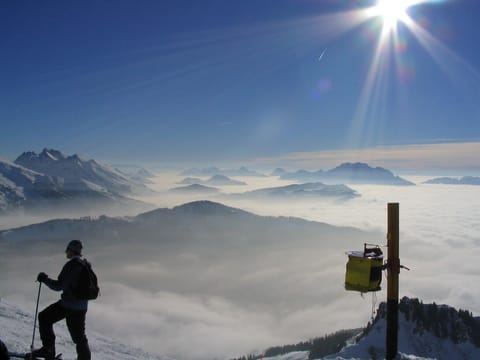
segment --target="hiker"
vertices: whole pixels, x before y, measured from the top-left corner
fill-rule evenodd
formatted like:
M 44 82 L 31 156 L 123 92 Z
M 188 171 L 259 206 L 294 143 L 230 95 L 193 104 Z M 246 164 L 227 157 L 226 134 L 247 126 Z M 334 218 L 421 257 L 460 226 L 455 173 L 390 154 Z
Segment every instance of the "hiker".
M 62 269 L 57 280 L 51 279 L 48 275 L 43 272 L 39 273 L 36 280 L 44 284 L 54 291 L 63 291 L 60 300 L 52 304 L 39 313 L 38 319 L 40 336 L 43 345 L 40 349 L 33 350 L 32 354 L 27 354 L 25 358 L 29 359 L 31 355 L 49 360 L 55 359 L 55 334 L 53 330 L 53 324 L 61 320 L 66 319 L 66 323 L 73 342 L 76 344 L 77 360 L 91 360 L 91 354 L 87 338 L 85 332 L 85 322 L 88 305 L 88 299 L 80 299 L 75 295 L 75 290 L 78 286 L 83 265 L 82 252 L 83 246 L 81 240 L 73 240 L 68 243 L 66 250 L 66 256 L 68 260 Z
M 6 345 L 3 343 L 1 339 L 0 340 L 0 360 L 8 360 L 10 359 Z

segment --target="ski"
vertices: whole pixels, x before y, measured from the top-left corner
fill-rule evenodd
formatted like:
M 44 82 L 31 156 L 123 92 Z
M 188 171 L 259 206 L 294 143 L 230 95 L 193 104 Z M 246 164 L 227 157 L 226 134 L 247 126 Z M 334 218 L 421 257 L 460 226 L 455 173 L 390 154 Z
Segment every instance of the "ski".
M 12 358 L 18 358 L 27 360 L 31 360 L 29 356 L 25 353 L 9 352 L 8 351 L 8 355 Z M 60 354 L 57 354 L 54 359 L 57 360 L 63 360 L 61 352 Z M 32 360 L 44 360 L 44 358 L 40 358 L 34 357 Z

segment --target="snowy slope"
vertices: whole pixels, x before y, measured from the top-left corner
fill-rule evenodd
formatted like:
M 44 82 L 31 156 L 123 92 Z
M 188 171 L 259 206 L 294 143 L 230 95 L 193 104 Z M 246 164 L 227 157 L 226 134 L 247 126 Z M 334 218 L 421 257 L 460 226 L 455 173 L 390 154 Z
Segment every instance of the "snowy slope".
M 286 354 L 273 357 L 264 357 L 263 360 L 308 360 L 309 352 L 307 351 L 296 351 L 298 352 L 293 352 Z
M 445 305 L 438 307 L 433 304 L 420 304 L 417 299 L 403 298 L 399 305 L 399 318 L 398 351 L 403 354 L 411 354 L 409 358 L 414 355 L 420 358 L 443 360 L 457 360 L 480 359 L 480 349 L 473 344 L 470 332 L 471 330 L 455 309 Z M 385 355 L 386 307 L 383 302 L 378 311 L 376 319 L 368 334 L 357 343 L 346 347 L 338 354 L 326 359 L 337 359 L 338 357 L 347 359 L 354 358 L 368 359 L 373 354 L 381 358 Z M 433 306 L 437 309 L 431 319 L 432 329 L 427 329 L 425 323 Z M 434 333 L 433 327 L 441 328 L 443 333 L 440 337 Z M 415 311 L 419 309 L 423 315 L 415 315 Z M 452 337 L 458 339 L 453 342 Z M 442 310 L 442 315 L 438 309 Z
M 17 208 L 25 203 L 29 199 L 56 198 L 56 199 L 64 197 L 59 183 L 53 178 L 25 168 L 7 161 L 0 160 L 0 212 Z
M 399 316 L 399 328 L 398 349 L 401 354 L 403 359 L 425 359 L 448 360 L 455 360 L 480 359 L 480 350 L 471 343 L 454 344 L 451 340 L 439 338 L 428 332 L 421 335 L 413 333 L 413 324 L 407 321 L 403 315 Z M 383 320 L 376 323 L 367 337 L 363 339 L 357 344 L 347 346 L 344 350 L 337 354 L 324 358 L 327 359 L 371 359 L 373 352 L 380 358 L 384 358 L 385 354 L 385 344 L 386 322 Z
M 462 343 L 455 344 L 451 340 L 438 338 L 428 331 L 419 334 L 415 322 L 407 320 L 401 312 L 399 318 L 399 360 L 453 360 L 480 359 L 480 350 L 469 341 Z M 5 302 L 0 299 L 0 338 L 7 346 L 10 352 L 23 352 L 29 350 L 33 328 L 33 311 L 27 311 L 16 306 Z M 376 358 L 380 359 L 384 358 L 385 329 L 386 325 L 381 308 L 377 319 L 367 335 L 358 342 L 353 341 L 339 353 L 322 358 L 324 360 L 355 360 Z M 96 360 L 173 360 L 172 358 L 150 354 L 138 349 L 89 331 L 87 317 L 87 332 L 93 356 Z M 75 351 L 64 322 L 54 325 L 57 336 L 57 352 L 61 352 L 66 360 L 75 359 Z M 265 357 L 264 360 L 308 360 L 309 353 L 305 351 L 299 351 L 273 357 Z M 40 345 L 37 330 L 35 342 L 36 346 Z
M 106 189 L 111 192 L 123 194 L 131 192 L 135 184 L 121 173 L 98 163 L 94 160 L 85 160 L 76 155 L 67 156 L 57 150 L 51 149 L 44 149 L 39 155 L 31 151 L 22 153 L 15 161 L 15 163 L 29 169 L 45 174 L 63 179 L 65 189 L 69 189 L 71 184 L 74 191 L 78 183 L 85 182 L 92 183 Z
M 133 201 L 124 196 L 113 193 L 101 186 L 87 180 L 79 179 L 79 181 L 66 184 L 63 178 L 59 178 L 54 176 L 49 176 L 7 161 L 0 160 L 0 214 L 18 210 L 38 210 L 43 211 L 49 206 L 56 207 L 77 206 L 81 204 L 92 207 L 99 203 L 105 204 L 132 203 Z
M 0 173 L 0 213 L 11 209 L 16 207 L 26 199 L 23 193 L 23 189 L 16 186 L 13 182 L 9 180 Z
M 54 178 L 35 171 L 0 159 L 0 184 L 3 186 L 19 190 L 23 192 L 33 191 L 37 191 L 42 188 L 52 190 L 58 190 L 60 184 Z
M 410 299 L 405 297 L 399 302 L 398 359 L 411 360 L 469 360 L 480 359 L 480 348 L 475 346 L 473 337 L 478 337 L 478 318 L 473 318 L 467 311 L 457 310 L 446 305 L 424 304 L 416 299 Z M 380 359 L 385 359 L 386 331 L 386 303 L 381 303 L 373 324 L 361 334 L 349 340 L 347 345 L 339 352 L 319 359 L 325 360 Z M 264 358 L 266 360 L 309 360 L 309 351 L 303 352 L 294 352 L 280 356 Z
M 24 211 L 39 212 L 72 209 L 80 212 L 92 209 L 98 206 L 114 208 L 118 206 L 133 207 L 143 211 L 151 207 L 145 204 L 127 197 L 132 193 L 143 194 L 151 192 L 144 184 L 130 179 L 119 172 L 99 164 L 93 160 L 85 161 L 76 155 L 66 156 L 56 150 L 49 150 L 45 149 L 39 154 L 32 152 L 25 152 L 13 162 L 0 160 L 0 214 L 13 212 L 17 210 Z
M 0 338 L 6 345 L 9 351 L 22 353 L 29 350 L 32 338 L 33 331 L 34 309 L 30 312 L 11 304 L 5 302 L 0 299 Z M 92 353 L 92 359 L 101 360 L 174 360 L 168 357 L 149 354 L 141 350 L 113 340 L 101 335 L 88 331 L 88 314 L 87 317 L 87 333 Z M 71 340 L 64 322 L 61 322 L 55 325 L 55 330 L 57 337 L 56 342 L 57 352 L 62 353 L 65 360 L 76 359 L 75 347 Z M 39 347 L 41 343 L 38 334 L 38 329 L 36 332 L 35 347 Z

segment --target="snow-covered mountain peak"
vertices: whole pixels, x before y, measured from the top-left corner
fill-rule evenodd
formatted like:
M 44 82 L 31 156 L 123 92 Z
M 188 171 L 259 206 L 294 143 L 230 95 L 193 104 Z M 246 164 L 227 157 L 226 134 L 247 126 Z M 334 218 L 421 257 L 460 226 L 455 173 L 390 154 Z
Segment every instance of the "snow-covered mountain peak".
M 133 183 L 121 173 L 98 163 L 94 159 L 85 160 L 76 154 L 69 156 L 65 155 L 58 150 L 45 148 L 39 155 L 31 151 L 21 154 L 15 161 L 15 163 L 29 169 L 45 174 L 63 179 L 64 184 L 74 184 L 86 181 L 96 184 L 114 193 L 129 193 L 132 189 Z
M 59 172 L 59 168 L 65 171 L 67 168 L 66 163 L 70 166 L 78 166 L 82 167 L 86 163 L 90 163 L 90 161 L 86 161 L 76 154 L 68 156 L 63 154 L 61 151 L 53 149 L 44 148 L 41 153 L 38 154 L 32 151 L 22 153 L 14 162 L 27 168 L 43 173 L 56 172 L 50 175 L 61 176 L 66 174 Z
M 9 181 L 9 185 L 13 187 L 20 187 L 24 190 L 30 190 L 34 186 L 41 183 L 46 184 L 53 186 L 55 186 L 58 184 L 52 178 L 41 173 L 7 161 L 0 160 L 0 177 Z
M 447 305 L 423 304 L 420 300 L 403 297 L 399 303 L 398 351 L 402 354 L 401 358 L 409 358 L 414 355 L 416 359 L 460 360 L 480 358 L 480 323 L 478 319 L 473 317 L 471 313 L 465 310 L 457 310 Z M 385 357 L 386 337 L 386 319 L 387 307 L 386 303 L 381 303 L 374 321 L 369 325 L 356 341 L 346 347 L 339 353 L 325 359 L 360 359 L 381 358 Z
M 62 160 L 66 158 L 64 154 L 57 150 L 44 148 L 39 154 L 33 151 L 28 151 L 21 154 L 15 161 L 15 163 L 20 164 L 24 164 L 32 162 L 49 162 Z
M 46 158 L 50 159 L 54 161 L 57 161 L 65 158 L 64 154 L 63 154 L 59 151 L 54 149 L 50 149 L 44 148 L 42 152 L 39 154 L 39 158 Z
M 13 163 L 0 161 L 0 214 L 20 210 L 34 211 L 47 207 L 56 208 L 60 210 L 69 208 L 82 209 L 92 209 L 99 205 L 104 206 L 114 206 L 124 204 L 128 206 L 140 206 L 141 210 L 151 207 L 129 198 L 132 193 L 140 194 L 151 192 L 141 180 L 131 178 L 127 175 L 98 163 L 93 159 L 85 160 L 76 154 L 67 156 L 58 150 L 45 148 L 39 154 L 29 151 L 22 153 Z
M 335 168 L 329 171 L 332 174 L 343 174 L 345 173 L 350 175 L 352 174 L 361 173 L 366 175 L 369 174 L 375 175 L 376 177 L 383 176 L 393 177 L 394 176 L 391 171 L 381 167 L 372 167 L 365 163 L 358 162 L 352 163 L 347 162 L 341 164 Z

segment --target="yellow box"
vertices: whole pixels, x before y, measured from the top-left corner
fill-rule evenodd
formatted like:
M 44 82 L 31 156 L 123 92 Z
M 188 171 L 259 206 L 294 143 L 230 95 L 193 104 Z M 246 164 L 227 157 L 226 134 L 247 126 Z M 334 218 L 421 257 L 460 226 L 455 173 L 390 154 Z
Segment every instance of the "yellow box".
M 364 256 L 364 252 L 348 252 L 348 261 L 346 266 L 345 285 L 346 290 L 350 290 L 364 292 L 375 291 L 379 291 L 382 278 L 383 262 L 383 256 Z

